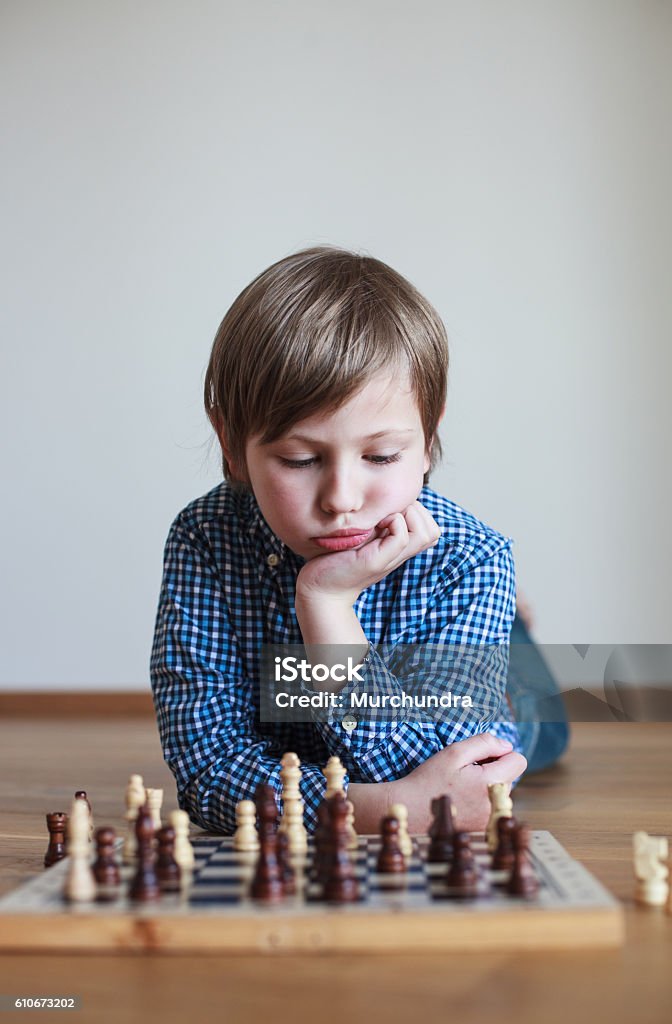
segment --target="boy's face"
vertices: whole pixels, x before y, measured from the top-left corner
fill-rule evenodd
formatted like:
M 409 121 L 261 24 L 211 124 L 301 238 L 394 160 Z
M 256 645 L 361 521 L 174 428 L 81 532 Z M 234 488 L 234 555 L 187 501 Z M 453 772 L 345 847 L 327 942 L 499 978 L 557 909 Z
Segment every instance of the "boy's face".
M 283 438 L 262 446 L 257 435 L 247 440 L 246 453 L 248 479 L 261 510 L 272 531 L 294 552 L 308 560 L 329 552 L 361 546 L 372 538 L 375 525 L 390 513 L 403 511 L 417 499 L 430 463 L 418 408 L 408 380 L 383 374 L 376 377 L 342 407 L 333 413 L 313 415 L 294 425 Z M 326 535 L 355 528 L 360 532 L 350 537 L 337 539 Z

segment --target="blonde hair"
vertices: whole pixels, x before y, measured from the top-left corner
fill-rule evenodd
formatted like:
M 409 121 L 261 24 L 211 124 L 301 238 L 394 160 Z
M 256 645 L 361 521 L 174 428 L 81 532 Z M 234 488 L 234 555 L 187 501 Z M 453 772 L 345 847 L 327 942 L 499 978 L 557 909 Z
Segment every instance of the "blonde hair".
M 379 260 L 328 246 L 306 249 L 278 261 L 255 278 L 234 301 L 217 330 L 205 378 L 204 395 L 206 413 L 221 442 L 225 441 L 232 463 L 244 468 L 247 439 L 258 434 L 263 445 L 279 439 L 296 423 L 316 413 L 329 413 L 339 408 L 380 371 L 408 373 L 421 418 L 431 465 L 424 482 L 442 456 L 436 429 L 445 403 L 448 367 L 448 345 L 444 325 L 434 308 L 404 277 Z M 226 455 L 222 452 L 223 473 L 230 484 L 247 487 L 246 483 L 235 478 Z

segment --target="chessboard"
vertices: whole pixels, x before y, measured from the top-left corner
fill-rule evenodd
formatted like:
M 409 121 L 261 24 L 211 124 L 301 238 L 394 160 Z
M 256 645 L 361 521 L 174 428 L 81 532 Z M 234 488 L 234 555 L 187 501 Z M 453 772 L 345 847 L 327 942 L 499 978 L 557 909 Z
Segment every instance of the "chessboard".
M 127 884 L 113 901 L 68 904 L 62 895 L 68 861 L 66 857 L 0 900 L 0 951 L 50 951 L 123 952 L 138 950 L 172 953 L 360 952 L 542 950 L 616 946 L 624 940 L 624 918 L 620 903 L 546 831 L 532 831 L 528 858 L 540 886 L 533 897 L 511 897 L 489 865 L 490 859 L 483 835 L 472 835 L 472 847 L 479 870 L 479 893 L 466 897 L 447 889 L 445 865 L 426 863 L 428 837 L 413 838 L 413 855 L 403 876 L 378 875 L 375 868 L 381 841 L 378 837 L 359 837 L 359 848 L 352 853 L 360 892 L 357 902 L 340 905 L 325 904 L 311 878 L 313 839 L 309 840 L 308 854 L 296 867 L 296 892 L 275 906 L 250 899 L 249 890 L 256 856 L 234 851 L 232 838 L 203 835 L 192 838 L 196 861 L 191 876 L 179 894 L 167 895 L 154 904 L 132 904 L 126 895 Z

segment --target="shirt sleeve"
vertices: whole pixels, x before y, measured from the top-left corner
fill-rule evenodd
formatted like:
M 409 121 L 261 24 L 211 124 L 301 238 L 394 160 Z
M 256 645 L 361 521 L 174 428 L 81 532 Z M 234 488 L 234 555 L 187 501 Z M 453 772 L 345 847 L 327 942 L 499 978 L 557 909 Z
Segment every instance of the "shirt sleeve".
M 328 748 L 340 757 L 352 781 L 375 782 L 403 777 L 439 750 L 477 733 L 490 732 L 521 749 L 518 734 L 506 701 L 509 635 L 515 612 L 515 572 L 509 542 L 501 537 L 488 548 L 481 545 L 441 574 L 418 626 L 408 629 L 395 645 L 370 645 L 361 673 L 362 683 L 353 678 L 340 692 L 339 708 L 315 715 L 315 724 Z M 460 700 L 454 707 L 428 712 L 410 704 L 409 698 L 445 697 L 449 693 Z M 471 697 L 472 707 L 461 707 L 462 697 Z M 376 698 L 388 696 L 385 706 L 376 705 Z
M 195 823 L 208 830 L 230 835 L 235 829 L 235 806 L 241 799 L 252 799 L 259 783 L 272 784 L 279 806 L 282 789 L 279 760 L 283 753 L 275 748 L 272 740 L 260 734 L 256 725 L 253 681 L 245 675 L 238 643 L 230 622 L 225 592 L 205 536 L 200 530 L 181 522 L 179 516 L 172 526 L 165 547 L 163 576 L 158 606 L 150 666 L 154 702 L 164 757 L 176 779 L 179 803 Z M 317 806 L 324 796 L 325 779 L 320 766 L 302 763 L 301 789 L 307 827 L 314 829 Z

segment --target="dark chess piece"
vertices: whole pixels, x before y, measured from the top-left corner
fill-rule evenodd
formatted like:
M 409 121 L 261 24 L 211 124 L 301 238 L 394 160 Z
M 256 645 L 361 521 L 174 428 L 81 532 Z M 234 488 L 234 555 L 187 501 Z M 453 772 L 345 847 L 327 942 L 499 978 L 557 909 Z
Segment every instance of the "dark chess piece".
M 274 790 L 271 785 L 262 783 L 256 787 L 254 800 L 257 811 L 259 817 L 259 810 L 262 805 L 266 807 L 266 819 L 267 827 L 276 832 L 279 824 L 280 818 Z
M 260 848 L 250 889 L 250 895 L 254 899 L 269 903 L 278 903 L 284 898 L 284 888 L 282 878 L 282 870 L 278 859 L 277 808 L 273 788 L 266 785 L 261 785 L 256 789 L 255 800 L 259 824 L 258 831 Z
M 156 833 L 158 848 L 156 863 L 156 874 L 160 890 L 164 893 L 179 892 L 181 885 L 181 870 L 174 857 L 175 837 L 175 829 L 171 826 L 165 826 Z
M 120 870 L 115 857 L 115 850 L 116 834 L 114 829 L 108 827 L 98 828 L 95 835 L 96 845 L 96 859 L 92 867 L 93 873 L 97 883 L 104 886 L 116 886 L 120 884 L 121 880 Z
M 132 900 L 140 902 L 150 902 L 160 899 L 160 890 L 155 869 L 154 830 L 149 806 L 146 802 L 139 810 L 135 826 L 135 832 L 137 843 L 137 869 L 129 891 L 129 896 Z
M 329 825 L 331 850 L 323 890 L 323 898 L 329 903 L 346 903 L 358 901 L 359 889 L 356 878 L 354 866 L 348 849 L 349 835 L 347 824 L 348 810 L 347 801 L 341 793 L 337 793 L 327 801 L 330 821 Z
M 471 847 L 469 832 L 455 832 L 453 836 L 453 860 L 446 876 L 446 884 L 457 895 L 468 897 L 477 896 L 479 876 Z
M 401 874 L 406 872 L 406 862 L 399 845 L 399 823 L 396 817 L 386 815 L 381 822 L 381 831 L 382 845 L 377 859 L 376 870 L 378 874 Z
M 285 895 L 292 895 L 296 892 L 295 873 L 291 861 L 289 845 L 289 837 L 286 832 L 277 833 L 277 847 L 278 859 L 284 891 Z
M 515 853 L 513 843 L 513 833 L 517 825 L 515 817 L 500 817 L 497 822 L 497 846 L 492 859 L 491 867 L 493 871 L 508 871 L 512 869 L 515 857 Z
M 68 815 L 63 812 L 53 812 L 47 814 L 46 818 L 49 835 L 49 844 L 44 859 L 44 866 L 48 867 L 62 859 L 66 856 L 65 834 L 68 820 Z
M 507 890 L 510 895 L 530 898 L 538 892 L 539 884 L 529 861 L 529 850 L 530 836 L 529 829 L 526 824 L 520 823 L 513 831 L 514 862 Z
M 455 831 L 452 803 L 448 795 L 442 795 L 432 800 L 431 805 L 433 820 L 429 830 L 430 842 L 427 855 L 427 863 L 451 863 L 453 851 L 452 846 L 452 838 Z
M 324 798 L 317 807 L 317 824 L 314 836 L 314 852 L 311 873 L 311 880 L 323 884 L 328 870 L 331 853 L 330 810 L 328 801 Z

